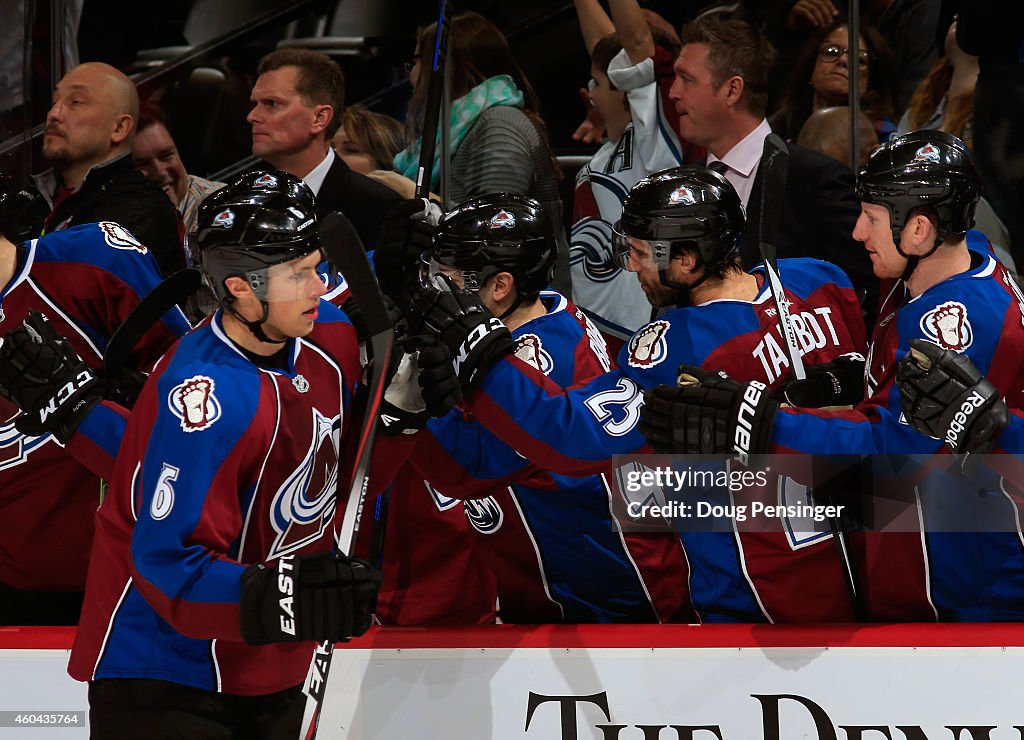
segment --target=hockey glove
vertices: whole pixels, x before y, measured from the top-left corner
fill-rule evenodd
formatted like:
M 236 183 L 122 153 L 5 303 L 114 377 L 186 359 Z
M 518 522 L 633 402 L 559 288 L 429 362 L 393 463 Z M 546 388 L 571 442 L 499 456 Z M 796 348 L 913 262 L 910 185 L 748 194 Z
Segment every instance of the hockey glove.
M 865 357 L 858 353 L 847 353 L 828 363 L 806 366 L 807 377 L 803 379 L 792 379 L 780 387 L 772 394 L 779 403 L 786 403 L 793 407 L 820 408 L 835 406 L 853 406 L 863 400 Z
M 737 454 L 745 465 L 749 455 L 765 453 L 769 447 L 774 416 L 778 407 L 764 383 L 755 380 L 740 386 L 723 373 L 712 373 L 689 365 L 680 365 L 678 372 L 678 387 L 660 385 L 646 391 L 639 426 L 656 452 L 672 454 Z
M 371 625 L 377 594 L 381 581 L 381 573 L 363 560 L 325 553 L 303 556 L 285 555 L 270 563 L 251 566 L 242 574 L 241 629 L 243 640 L 252 645 L 301 641 L 347 641 L 366 632 Z
M 408 311 L 411 334 L 434 336 L 448 350 L 456 376 L 464 390 L 480 380 L 491 365 L 503 356 L 514 351 L 515 343 L 508 328 L 484 306 L 476 293 L 460 290 L 439 290 L 424 287 L 414 295 Z
M 9 331 L 0 347 L 0 393 L 18 405 L 24 413 L 15 419 L 15 427 L 23 434 L 41 437 L 51 432 L 60 443 L 66 443 L 88 412 L 104 398 L 102 384 L 66 339 L 58 334 L 43 314 L 30 310 L 22 326 Z
M 417 361 L 419 372 L 418 380 L 428 416 L 437 418 L 445 416 L 462 398 L 461 386 L 454 370 L 448 350 L 434 338 L 420 339 Z
M 400 306 L 404 306 L 418 287 L 420 258 L 423 253 L 430 251 L 438 220 L 442 214 L 438 206 L 423 199 L 410 199 L 398 203 L 385 215 L 374 253 L 374 266 L 382 292 L 393 299 Z
M 907 354 L 898 365 L 896 383 L 899 390 L 903 412 L 911 426 L 921 434 L 944 440 L 953 453 L 985 453 L 991 450 L 998 435 L 1009 422 L 1009 411 L 998 390 L 978 370 L 966 355 L 943 349 L 928 341 L 913 339 Z
M 392 436 L 403 434 L 412 434 L 423 428 L 429 418 L 418 381 L 417 355 L 402 351 L 396 353 L 400 358 L 397 368 L 386 388 L 380 408 L 379 417 L 383 433 Z

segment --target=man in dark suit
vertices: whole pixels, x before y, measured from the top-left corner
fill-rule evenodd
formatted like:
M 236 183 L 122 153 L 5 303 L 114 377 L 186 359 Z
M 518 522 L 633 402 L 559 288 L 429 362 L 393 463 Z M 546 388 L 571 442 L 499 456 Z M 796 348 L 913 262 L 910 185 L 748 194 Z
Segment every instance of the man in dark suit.
M 760 163 L 764 140 L 771 130 L 765 118 L 768 90 L 768 74 L 774 59 L 774 50 L 762 34 L 746 22 L 703 17 L 684 25 L 680 34 L 683 45 L 675 64 L 675 80 L 669 94 L 680 116 L 680 136 L 709 150 L 708 166 L 724 175 L 735 187 L 747 211 L 747 227 L 740 247 L 744 266 L 749 268 L 761 261 L 758 244 L 762 179 Z M 878 287 L 866 250 L 851 235 L 861 209 L 854 191 L 854 175 L 849 169 L 817 153 L 790 143 L 790 167 L 785 188 L 777 247 L 779 257 L 813 257 L 834 263 L 844 270 L 861 296 L 870 319 L 876 310 Z
M 304 180 L 315 193 L 318 218 L 332 211 L 339 211 L 349 218 L 367 249 L 374 248 L 385 214 L 402 198 L 386 186 L 351 170 L 332 150 L 330 141 L 340 126 L 344 101 L 344 76 L 339 66 L 326 55 L 302 49 L 279 49 L 265 56 L 258 65 L 258 77 L 251 93 L 252 108 L 247 118 L 252 127 L 252 152 L 275 169 L 288 172 Z

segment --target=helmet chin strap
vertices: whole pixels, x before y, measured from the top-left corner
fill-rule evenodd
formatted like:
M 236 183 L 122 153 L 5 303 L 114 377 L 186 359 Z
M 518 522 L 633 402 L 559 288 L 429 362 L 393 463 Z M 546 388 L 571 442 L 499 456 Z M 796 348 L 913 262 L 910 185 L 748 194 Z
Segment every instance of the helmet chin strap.
M 706 281 L 709 276 L 709 272 L 706 268 L 702 275 L 694 282 L 690 284 L 684 284 L 675 282 L 669 279 L 667 273 L 667 269 L 659 270 L 659 278 L 662 285 L 677 291 L 678 297 L 676 304 L 680 306 L 691 305 L 691 295 L 692 291 Z
M 253 334 L 260 342 L 272 344 L 278 344 L 282 345 L 288 342 L 288 338 L 280 340 L 272 339 L 267 336 L 262 327 L 269 315 L 269 305 L 267 301 L 261 301 L 262 311 L 262 315 L 260 319 L 256 321 L 247 319 L 240 314 L 234 306 L 233 301 L 224 305 L 225 309 L 227 310 Z
M 935 242 L 930 250 L 926 253 L 922 255 L 909 255 L 902 250 L 900 243 L 899 234 L 894 233 L 894 244 L 897 252 L 908 261 L 900 278 L 903 282 L 907 282 L 917 267 L 921 259 L 927 258 L 933 254 L 943 242 L 943 238 L 937 234 Z

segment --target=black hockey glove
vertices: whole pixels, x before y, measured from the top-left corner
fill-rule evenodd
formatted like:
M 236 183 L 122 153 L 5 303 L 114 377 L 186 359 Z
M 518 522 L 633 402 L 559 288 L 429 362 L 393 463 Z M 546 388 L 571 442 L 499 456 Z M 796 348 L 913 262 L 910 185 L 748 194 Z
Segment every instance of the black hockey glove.
M 830 362 L 806 367 L 807 378 L 801 380 L 792 379 L 775 390 L 773 397 L 780 403 L 786 403 L 793 407 L 820 408 L 832 406 L 853 406 L 863 400 L 865 357 L 858 353 L 847 353 Z
M 746 463 L 749 455 L 765 453 L 769 447 L 773 422 L 778 405 L 764 384 L 754 380 L 741 386 L 722 373 L 712 373 L 689 365 L 680 365 L 678 372 L 678 387 L 660 385 L 645 391 L 645 403 L 641 410 L 639 428 L 657 452 L 672 454 L 738 454 L 741 462 Z
M 347 641 L 366 632 L 371 625 L 377 594 L 381 581 L 381 573 L 363 560 L 324 553 L 303 556 L 285 555 L 270 563 L 251 566 L 242 574 L 241 630 L 244 640 L 251 645 L 312 640 Z
M 22 326 L 9 331 L 0 347 L 0 393 L 18 405 L 24 413 L 15 419 L 15 427 L 24 434 L 38 437 L 51 432 L 58 441 L 65 444 L 88 413 L 103 397 L 103 388 L 96 375 L 85 363 L 66 339 L 57 333 L 43 314 L 30 310 Z
M 515 343 L 508 328 L 484 306 L 476 293 L 459 290 L 449 291 L 423 288 L 414 295 L 408 311 L 410 334 L 435 336 L 449 352 L 454 370 L 464 391 L 480 380 L 491 365 L 503 356 L 514 351 Z
M 374 266 L 382 292 L 393 299 L 400 306 L 404 306 L 418 287 L 420 259 L 423 253 L 430 251 L 440 210 L 435 203 L 432 207 L 422 199 L 409 199 L 396 204 L 385 216 L 374 252 Z
M 360 309 L 354 297 L 350 296 L 341 306 L 355 328 L 359 340 L 362 344 L 370 339 L 367 328 Z M 388 318 L 398 332 L 403 319 L 402 312 L 391 298 L 386 293 L 383 297 Z
M 450 355 L 446 347 L 435 338 L 422 338 L 418 348 L 419 383 L 428 416 L 433 417 L 444 417 L 462 398 L 461 386 L 452 364 Z
M 903 412 L 911 426 L 921 434 L 944 440 L 953 453 L 985 453 L 991 450 L 998 435 L 1009 422 L 1009 411 L 998 390 L 978 370 L 966 355 L 943 349 L 927 340 L 913 339 L 907 354 L 898 365 L 896 383 L 899 390 Z

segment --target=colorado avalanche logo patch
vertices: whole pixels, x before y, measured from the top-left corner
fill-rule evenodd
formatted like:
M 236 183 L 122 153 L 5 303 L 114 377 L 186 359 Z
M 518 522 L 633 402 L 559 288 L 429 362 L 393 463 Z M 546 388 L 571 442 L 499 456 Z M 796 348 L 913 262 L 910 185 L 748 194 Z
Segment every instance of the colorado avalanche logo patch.
M 482 499 L 468 499 L 464 501 L 466 515 L 471 525 L 474 529 L 483 534 L 493 534 L 499 530 L 503 522 L 503 511 L 493 496 Z
M 696 203 L 696 199 L 692 191 L 684 185 L 681 185 L 669 195 L 669 202 L 676 205 L 692 205 Z
M 173 414 L 180 419 L 182 431 L 192 432 L 205 430 L 218 420 L 221 414 L 221 406 L 214 394 L 215 381 L 207 376 L 197 375 L 186 380 L 172 389 L 168 395 L 168 405 Z
M 105 242 L 110 246 L 117 249 L 128 250 L 133 250 L 145 255 L 147 250 L 126 228 L 114 222 L 105 221 L 98 224 L 103 234 Z
M 233 226 L 235 215 L 230 209 L 225 209 L 225 210 L 217 214 L 212 221 L 212 226 L 228 229 Z
M 272 527 L 278 533 L 268 557 L 274 557 L 292 552 L 320 538 L 333 519 L 336 508 L 335 492 L 338 478 L 338 437 L 340 426 L 340 416 L 330 419 L 313 408 L 311 444 L 306 454 L 295 470 L 290 473 L 274 495 L 270 513 Z
M 276 177 L 273 175 L 268 173 L 261 176 L 255 180 L 254 185 L 256 187 L 262 187 L 271 188 L 276 187 L 278 182 Z
M 657 365 L 667 357 L 667 345 L 665 337 L 670 326 L 667 321 L 659 320 L 650 323 L 634 334 L 629 343 L 628 364 L 633 367 L 642 368 L 647 368 Z
M 962 351 L 970 346 L 973 340 L 973 331 L 967 313 L 966 307 L 961 302 L 949 301 L 938 306 L 927 313 L 920 319 L 920 328 L 927 338 L 944 349 Z
M 515 356 L 539 370 L 547 376 L 553 368 L 553 361 L 549 353 L 544 349 L 540 337 L 534 334 L 523 334 L 516 341 Z
M 489 222 L 489 226 L 491 229 L 504 228 L 512 229 L 516 223 L 514 216 L 505 210 L 500 210 L 497 214 L 492 217 Z
M 934 145 L 929 143 L 916 150 L 913 162 L 924 161 L 936 163 L 940 162 L 939 150 Z

